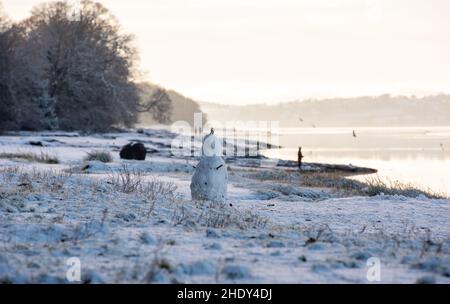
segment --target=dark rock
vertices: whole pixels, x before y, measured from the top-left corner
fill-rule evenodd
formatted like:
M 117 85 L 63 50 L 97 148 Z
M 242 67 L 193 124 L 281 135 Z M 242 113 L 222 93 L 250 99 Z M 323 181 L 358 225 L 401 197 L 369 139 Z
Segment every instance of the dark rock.
M 122 147 L 119 154 L 121 159 L 134 159 L 134 155 L 132 145 L 134 144 L 130 143 Z
M 84 272 L 81 279 L 81 283 L 86 284 L 103 284 L 105 283 L 105 279 L 98 273 L 92 270 L 87 270 L 89 271 Z
M 211 228 L 207 228 L 206 233 L 206 237 L 211 238 L 220 238 L 220 235 L 215 229 Z
M 42 142 L 40 141 L 29 141 L 29 144 L 33 146 L 37 146 L 42 147 L 44 146 Z
M 267 246 L 267 247 L 272 248 L 278 248 L 285 247 L 285 244 L 283 242 L 279 241 L 272 241 L 268 243 Z
M 44 139 L 45 142 L 50 143 L 54 143 L 63 144 L 65 143 L 56 139 L 50 138 L 48 139 Z
M 416 284 L 436 284 L 436 279 L 432 276 L 424 276 L 422 277 L 421 277 L 417 279 Z
M 213 243 L 208 245 L 207 246 L 206 244 L 205 249 L 210 250 L 222 250 L 222 245 L 221 247 L 220 243 Z
M 146 150 L 145 146 L 141 143 L 130 143 L 122 147 L 119 154 L 121 159 L 127 159 L 132 160 L 130 159 L 139 160 L 145 160 L 146 156 Z
M 145 160 L 146 156 L 146 150 L 145 146 L 141 143 L 137 143 L 133 145 L 133 148 L 136 161 L 137 160 Z
M 356 259 L 359 260 L 365 261 L 369 259 L 369 258 L 373 256 L 374 255 L 367 251 L 359 251 L 361 252 L 357 252 L 351 255 L 351 257 Z
M 227 265 L 222 269 L 222 273 L 226 276 L 226 278 L 233 280 L 236 279 L 242 279 L 251 277 L 251 275 L 250 271 L 247 267 L 239 265 Z

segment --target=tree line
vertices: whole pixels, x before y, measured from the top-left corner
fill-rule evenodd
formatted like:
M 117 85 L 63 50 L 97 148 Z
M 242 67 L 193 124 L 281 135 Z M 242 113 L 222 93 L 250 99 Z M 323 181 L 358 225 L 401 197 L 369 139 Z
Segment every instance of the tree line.
M 138 55 L 133 43 L 133 36 L 123 32 L 117 19 L 102 5 L 90 0 L 83 0 L 77 8 L 66 1 L 43 3 L 33 8 L 30 17 L 20 22 L 11 22 L 0 7 L 0 130 L 65 130 L 104 131 L 116 126 L 130 127 L 138 121 L 139 112 L 150 111 L 159 122 L 168 122 L 171 110 L 171 101 L 164 89 L 157 90 L 153 96 L 142 101 L 139 85 L 135 82 L 139 72 L 136 67 Z

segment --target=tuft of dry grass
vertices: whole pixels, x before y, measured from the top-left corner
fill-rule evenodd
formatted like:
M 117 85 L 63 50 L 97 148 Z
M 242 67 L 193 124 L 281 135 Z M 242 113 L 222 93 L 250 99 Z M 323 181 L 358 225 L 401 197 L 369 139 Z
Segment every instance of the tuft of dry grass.
M 59 164 L 60 162 L 58 158 L 42 151 L 40 154 L 37 154 L 29 152 L 14 152 L 10 153 L 4 152 L 0 154 L 0 158 L 13 159 L 22 159 L 30 161 L 35 162 L 50 164 Z
M 400 195 L 408 197 L 417 197 L 422 195 L 428 198 L 435 199 L 443 199 L 447 198 L 445 195 L 434 191 L 430 189 L 420 189 L 415 186 L 411 184 L 406 183 L 402 183 L 398 181 L 386 180 L 381 179 L 379 176 L 367 178 L 363 184 L 365 185 L 364 191 L 368 196 L 373 196 L 381 194 L 390 195 Z
M 153 253 L 154 255 L 150 263 L 149 268 L 146 274 L 142 280 L 146 283 L 154 283 L 158 274 L 162 271 L 171 274 L 173 271 L 173 267 L 169 261 L 167 259 L 160 256 L 163 248 L 164 247 L 160 245 L 155 249 Z
M 289 183 L 289 184 L 315 188 L 325 188 L 330 189 L 343 196 L 356 196 L 360 195 L 367 196 L 373 196 L 382 194 L 389 195 L 400 195 L 415 198 L 419 196 L 424 196 L 431 199 L 445 199 L 449 197 L 442 193 L 437 192 L 430 189 L 422 189 L 412 184 L 404 183 L 387 179 L 383 179 L 377 175 L 375 177 L 370 176 L 363 181 L 347 178 L 351 175 L 333 172 L 308 172 L 304 171 L 302 172 L 290 170 L 257 170 L 249 172 L 244 176 L 264 182 L 274 182 L 282 184 Z
M 171 202 L 175 200 L 177 187 L 176 185 L 170 182 L 163 182 L 152 178 L 148 180 L 142 171 L 131 169 L 125 164 L 123 164 L 121 170 L 113 173 L 109 175 L 107 182 L 111 187 L 113 191 L 129 194 L 136 194 L 144 199 L 150 206 L 149 214 L 151 213 L 157 201 L 164 200 Z
M 4 182 L 10 182 L 20 173 L 22 169 L 18 166 L 8 166 L 6 167 L 1 167 L 0 170 L 0 176 Z
M 66 182 L 71 175 L 71 174 L 66 172 L 54 170 L 39 170 L 35 168 L 31 170 L 24 170 L 23 168 L 16 166 L 12 167 L 0 168 L 0 181 L 7 183 L 15 183 L 18 188 L 20 192 L 26 191 L 31 192 L 38 188 L 46 190 L 53 192 L 57 191 L 63 188 Z
M 0 185 L 4 186 L 5 191 L 0 191 L 0 197 L 6 197 L 11 196 L 11 194 L 22 196 L 27 195 L 30 193 L 65 193 L 65 186 L 68 180 L 71 176 L 71 174 L 62 171 L 45 169 L 46 170 L 40 170 L 36 168 L 26 170 L 24 167 L 13 166 L 15 167 L 8 167 L 0 168 Z
M 359 181 L 347 178 L 341 174 L 333 173 L 305 173 L 301 179 L 301 185 L 308 187 L 330 188 L 344 195 L 355 195 L 374 196 L 382 194 L 387 195 L 400 195 L 415 198 L 422 195 L 431 199 L 443 199 L 448 198 L 443 194 L 438 193 L 429 189 L 420 189 L 411 184 L 402 183 L 398 181 L 393 181 L 379 177 L 378 175 L 374 177 L 369 177 L 364 181 Z
M 245 175 L 248 177 L 256 179 L 260 181 L 274 181 L 286 183 L 292 182 L 299 179 L 302 175 L 298 170 L 271 169 L 273 170 L 258 170 L 250 171 Z
M 312 172 L 308 173 L 304 173 L 301 178 L 301 186 L 320 188 L 330 188 L 342 193 L 346 195 L 361 195 L 361 189 L 364 187 L 361 182 L 354 180 L 346 178 L 341 174 L 333 173 Z
M 243 230 L 261 228 L 265 228 L 269 221 L 269 219 L 247 209 L 242 211 L 224 204 L 207 201 L 194 201 L 194 208 L 190 208 L 183 203 L 176 205 L 173 211 L 172 221 L 174 225 L 183 225 L 188 226 L 197 225 L 207 227 L 224 229 L 225 228 L 237 228 Z
M 143 172 L 139 170 L 131 169 L 125 164 L 123 164 L 121 169 L 117 172 L 110 174 L 107 181 L 112 187 L 114 191 L 125 193 L 133 193 L 149 195 L 157 194 L 166 196 L 166 195 L 174 193 L 177 188 L 173 183 L 159 181 L 152 178 L 148 180 Z
M 134 169 L 130 169 L 127 165 L 123 164 L 121 169 L 117 172 L 114 172 L 108 176 L 107 184 L 110 184 L 114 191 L 125 193 L 132 193 L 141 192 L 144 182 L 144 176 L 142 172 Z
M 105 150 L 96 150 L 88 152 L 84 159 L 86 161 L 99 161 L 105 163 L 109 163 L 113 161 L 113 158 L 110 152 Z
M 134 193 L 138 191 L 142 185 L 143 181 L 143 176 L 142 172 L 132 169 L 125 165 L 122 165 L 122 169 L 120 171 L 111 173 L 108 177 L 107 183 L 112 187 L 114 191 L 125 193 Z

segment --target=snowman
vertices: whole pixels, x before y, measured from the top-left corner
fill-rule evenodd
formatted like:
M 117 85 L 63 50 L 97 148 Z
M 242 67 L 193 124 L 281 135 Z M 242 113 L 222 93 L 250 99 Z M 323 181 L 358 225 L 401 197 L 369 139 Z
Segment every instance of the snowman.
M 217 202 L 225 202 L 227 198 L 227 181 L 228 177 L 226 164 L 222 156 L 223 155 L 221 142 L 214 134 L 214 130 L 212 127 L 211 133 L 204 138 L 202 148 L 202 155 L 200 161 L 196 167 L 192 178 L 190 187 L 191 191 L 191 196 L 193 200 L 207 200 Z

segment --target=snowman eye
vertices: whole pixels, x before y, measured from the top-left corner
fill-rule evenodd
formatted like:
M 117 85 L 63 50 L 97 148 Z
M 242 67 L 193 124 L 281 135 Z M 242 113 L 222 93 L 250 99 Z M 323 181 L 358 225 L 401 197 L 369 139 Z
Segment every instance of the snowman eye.
M 217 167 L 216 166 L 216 170 L 217 170 L 223 166 L 223 164 Z

